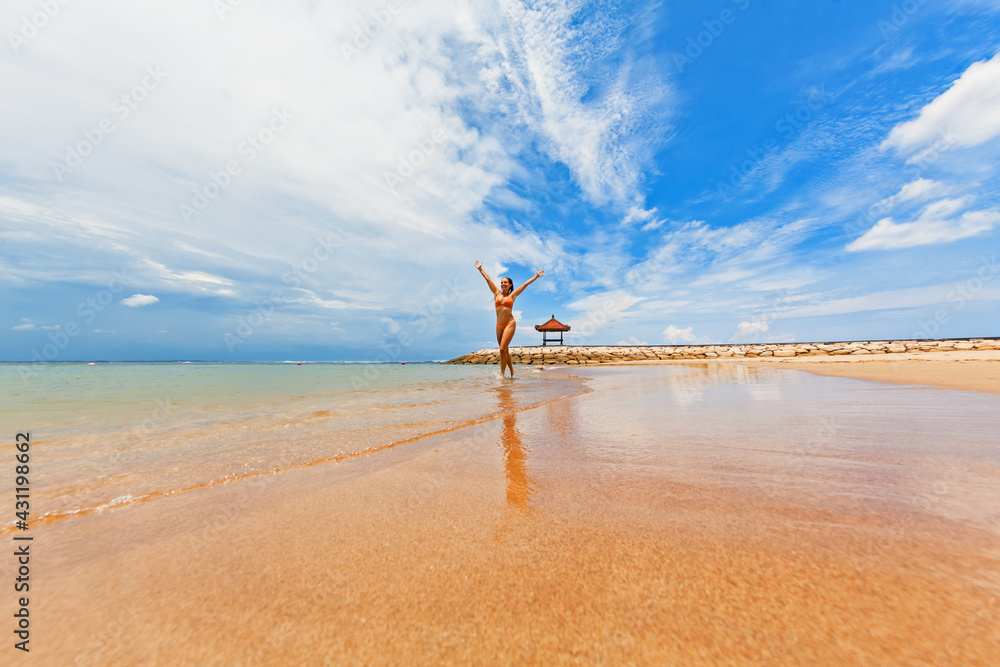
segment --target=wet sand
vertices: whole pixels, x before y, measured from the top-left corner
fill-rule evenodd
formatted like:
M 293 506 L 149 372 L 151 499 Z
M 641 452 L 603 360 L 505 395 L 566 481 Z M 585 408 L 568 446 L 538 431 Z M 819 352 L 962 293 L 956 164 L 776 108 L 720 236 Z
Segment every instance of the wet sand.
M 32 664 L 510 663 L 779 664 L 822 663 L 989 664 L 1000 650 L 1000 458 L 995 445 L 1000 399 L 990 394 L 927 389 L 716 363 L 670 368 L 651 366 L 573 369 L 592 379 L 590 393 L 523 410 L 514 381 L 496 389 L 497 419 L 341 463 L 299 469 L 68 520 L 34 530 L 32 582 Z M 8 594 L 0 610 L 9 620 L 13 602 Z
M 725 358 L 708 361 L 696 360 L 655 360 L 615 362 L 601 365 L 630 366 L 652 365 L 685 366 L 711 364 L 734 364 L 746 366 L 783 368 L 836 377 L 845 377 L 882 382 L 939 387 L 968 391 L 1000 393 L 1000 351 L 978 350 L 941 352 L 899 353 L 888 355 L 857 355 L 828 356 L 822 355 L 785 358 L 764 357 L 750 358 Z
M 806 371 L 822 375 L 848 377 L 885 382 L 934 386 L 970 391 L 1000 393 L 1000 351 L 983 351 L 967 352 L 957 351 L 953 352 L 934 352 L 917 354 L 905 353 L 886 355 L 867 355 L 846 359 L 842 356 L 797 357 L 782 359 L 757 358 L 739 362 L 753 365 L 768 365 Z

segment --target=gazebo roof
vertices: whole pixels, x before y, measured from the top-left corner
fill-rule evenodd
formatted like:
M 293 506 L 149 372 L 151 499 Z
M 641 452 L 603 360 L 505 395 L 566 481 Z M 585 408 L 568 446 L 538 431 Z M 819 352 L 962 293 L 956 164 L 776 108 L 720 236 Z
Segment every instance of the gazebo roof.
M 571 326 L 563 324 L 557 320 L 553 314 L 552 318 L 548 321 L 540 325 L 535 325 L 535 329 L 542 332 L 551 331 L 570 331 Z

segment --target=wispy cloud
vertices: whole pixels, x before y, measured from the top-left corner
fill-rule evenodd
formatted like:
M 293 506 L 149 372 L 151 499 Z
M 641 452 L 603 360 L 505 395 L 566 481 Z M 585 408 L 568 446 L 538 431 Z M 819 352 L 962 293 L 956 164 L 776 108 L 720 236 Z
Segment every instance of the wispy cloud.
M 512 47 L 524 66 L 522 89 L 531 96 L 525 105 L 526 118 L 537 126 L 550 143 L 552 155 L 569 167 L 582 190 L 595 203 L 613 202 L 625 205 L 643 198 L 639 188 L 644 160 L 650 157 L 650 129 L 655 128 L 663 134 L 670 114 L 671 89 L 662 72 L 642 61 L 626 61 L 620 69 L 596 80 L 581 75 L 588 65 L 612 50 L 622 50 L 627 33 L 629 17 L 610 18 L 611 14 L 591 5 L 545 1 L 530 5 L 514 0 L 501 0 L 500 4 L 513 27 Z M 585 9 L 596 19 L 580 20 Z
M 941 284 L 937 285 L 872 292 L 862 296 L 827 300 L 816 304 L 790 308 L 776 315 L 778 319 L 839 315 L 897 309 L 917 308 L 945 303 L 950 295 L 954 297 L 958 293 L 954 284 Z M 992 286 L 962 297 L 970 301 L 988 301 L 1000 298 L 1000 288 Z

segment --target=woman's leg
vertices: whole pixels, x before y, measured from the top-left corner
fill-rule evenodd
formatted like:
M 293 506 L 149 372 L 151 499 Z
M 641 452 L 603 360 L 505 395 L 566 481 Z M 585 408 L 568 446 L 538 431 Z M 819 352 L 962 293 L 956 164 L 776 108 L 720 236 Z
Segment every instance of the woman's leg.
M 509 350 L 509 344 L 512 339 L 516 329 L 516 320 L 510 319 L 503 331 L 500 344 L 501 356 L 501 365 L 506 357 L 506 363 L 510 371 L 511 377 L 515 376 L 511 360 L 511 356 Z M 501 376 L 503 373 L 503 365 L 501 368 Z
M 496 328 L 496 335 L 499 349 L 500 359 L 501 376 L 503 376 L 506 363 L 506 358 L 505 349 L 502 344 L 503 336 L 505 329 L 505 325 L 498 324 Z

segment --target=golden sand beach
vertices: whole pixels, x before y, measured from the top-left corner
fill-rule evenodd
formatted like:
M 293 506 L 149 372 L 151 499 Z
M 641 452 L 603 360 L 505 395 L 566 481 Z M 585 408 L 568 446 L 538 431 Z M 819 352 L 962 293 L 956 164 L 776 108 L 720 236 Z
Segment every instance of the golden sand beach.
M 818 374 L 897 383 L 936 386 L 954 389 L 1000 393 L 1000 352 L 987 350 L 977 351 L 932 352 L 920 354 L 907 353 L 847 360 L 842 357 L 805 357 L 761 359 L 747 360 L 743 363 L 754 365 L 771 365 L 807 371 Z
M 522 410 L 516 380 L 496 387 L 497 418 L 366 456 L 210 488 L 43 526 L 35 532 L 32 664 L 992 664 L 1000 653 L 1000 459 L 995 442 L 1000 413 L 995 359 L 960 362 L 896 360 L 898 369 L 868 363 L 772 365 L 725 362 L 545 369 L 589 378 L 589 393 Z M 953 391 L 863 380 L 939 384 Z M 790 370 L 797 368 L 848 376 L 827 377 Z

